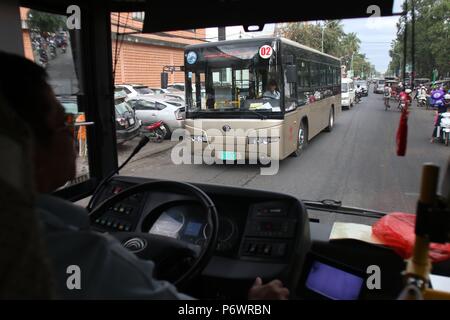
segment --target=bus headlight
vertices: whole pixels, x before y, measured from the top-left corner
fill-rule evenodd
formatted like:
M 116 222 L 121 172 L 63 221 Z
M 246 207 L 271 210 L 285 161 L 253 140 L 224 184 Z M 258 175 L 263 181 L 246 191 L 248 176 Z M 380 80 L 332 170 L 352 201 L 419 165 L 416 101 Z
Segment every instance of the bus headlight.
M 274 143 L 279 141 L 279 137 L 248 137 L 248 144 L 265 144 Z
M 207 140 L 206 136 L 194 135 L 191 137 L 191 140 L 194 142 L 207 142 Z

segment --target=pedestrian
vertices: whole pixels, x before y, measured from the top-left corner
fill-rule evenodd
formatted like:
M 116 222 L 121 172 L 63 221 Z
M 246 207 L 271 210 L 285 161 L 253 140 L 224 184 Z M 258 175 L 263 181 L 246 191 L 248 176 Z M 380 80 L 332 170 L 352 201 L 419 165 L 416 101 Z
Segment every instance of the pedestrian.
M 87 152 L 86 133 L 86 126 L 80 126 L 78 130 L 77 138 L 78 140 L 79 152 L 79 156 L 81 157 L 85 157 L 87 156 Z M 86 121 L 84 113 L 81 113 L 76 119 L 77 124 L 78 123 L 84 122 Z

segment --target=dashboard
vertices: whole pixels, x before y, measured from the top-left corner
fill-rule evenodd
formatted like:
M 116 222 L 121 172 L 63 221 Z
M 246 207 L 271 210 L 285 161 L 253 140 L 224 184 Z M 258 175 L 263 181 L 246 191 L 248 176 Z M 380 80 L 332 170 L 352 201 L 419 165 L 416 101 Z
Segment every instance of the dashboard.
M 403 286 L 402 272 L 405 267 L 404 261 L 391 249 L 349 239 L 329 241 L 333 220 L 340 219 L 340 214 L 329 209 L 320 210 L 311 206 L 308 213 L 304 203 L 291 196 L 272 192 L 203 184 L 195 184 L 209 196 L 216 206 L 219 217 L 218 241 L 212 257 L 196 281 L 193 291 L 184 291 L 198 298 L 219 299 L 244 299 L 255 278 L 260 277 L 265 281 L 279 279 L 291 290 L 291 298 L 317 298 L 316 292 L 329 291 L 331 297 L 348 297 L 334 289 L 344 287 L 331 284 L 350 281 L 355 284 L 351 297 L 358 299 L 395 299 Z M 196 200 L 186 195 L 168 191 L 136 194 L 114 205 L 97 217 L 91 217 L 91 227 L 97 231 L 110 233 L 119 232 L 148 233 L 181 240 L 190 244 L 202 245 L 210 232 L 204 209 Z M 156 180 L 143 178 L 116 176 L 101 190 L 94 206 L 132 186 Z M 365 283 L 367 276 L 366 270 L 369 265 L 378 265 L 383 272 L 381 283 L 382 291 L 360 291 L 360 282 Z M 449 264 L 436 264 L 433 269 L 436 274 L 449 275 Z M 366 223 L 368 217 L 361 213 L 361 223 Z M 326 278 L 333 279 L 332 283 L 322 280 Z M 349 217 L 342 213 L 343 222 Z
M 272 194 L 272 199 L 265 193 L 251 198 L 211 191 L 208 194 L 215 204 L 219 214 L 219 227 L 218 242 L 215 251 L 215 255 L 240 260 L 250 260 L 268 262 L 288 262 L 292 256 L 299 226 L 299 213 L 300 203 L 294 198 Z M 202 245 L 210 232 L 210 226 L 206 220 L 204 209 L 198 202 L 185 195 L 175 193 L 159 192 L 153 192 L 149 194 L 144 192 L 128 198 L 108 209 L 102 216 L 96 217 L 93 222 L 93 228 L 102 232 L 141 232 L 164 236 L 184 241 L 193 244 Z M 101 196 L 97 198 L 98 203 L 138 183 L 137 178 L 116 178 L 102 190 Z M 300 214 L 305 214 L 303 220 L 307 219 L 306 212 L 300 210 Z

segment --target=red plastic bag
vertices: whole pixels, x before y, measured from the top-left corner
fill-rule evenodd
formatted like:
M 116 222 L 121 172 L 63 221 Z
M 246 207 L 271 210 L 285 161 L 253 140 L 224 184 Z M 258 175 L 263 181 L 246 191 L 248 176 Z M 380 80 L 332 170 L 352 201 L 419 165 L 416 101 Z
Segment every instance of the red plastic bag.
M 402 257 L 406 259 L 411 257 L 415 240 L 415 222 L 416 216 L 413 214 L 397 212 L 393 212 L 383 217 L 372 226 L 372 233 L 385 245 L 392 248 L 394 250 Z M 431 243 L 430 246 L 429 256 L 432 262 L 438 262 L 450 259 L 450 244 L 445 244 Z

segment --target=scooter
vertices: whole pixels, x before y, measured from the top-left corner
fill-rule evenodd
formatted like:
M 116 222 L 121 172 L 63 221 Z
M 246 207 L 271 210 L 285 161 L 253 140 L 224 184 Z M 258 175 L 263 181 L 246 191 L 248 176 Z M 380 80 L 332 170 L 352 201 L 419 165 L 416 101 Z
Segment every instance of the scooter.
M 167 129 L 161 120 L 157 122 L 149 124 L 142 124 L 140 131 L 141 135 L 146 135 L 152 142 L 161 143 L 165 138 L 167 134 Z
M 447 146 L 449 146 L 450 136 L 450 112 L 446 112 L 441 114 L 440 129 L 441 127 L 441 136 L 442 134 L 441 141 Z

